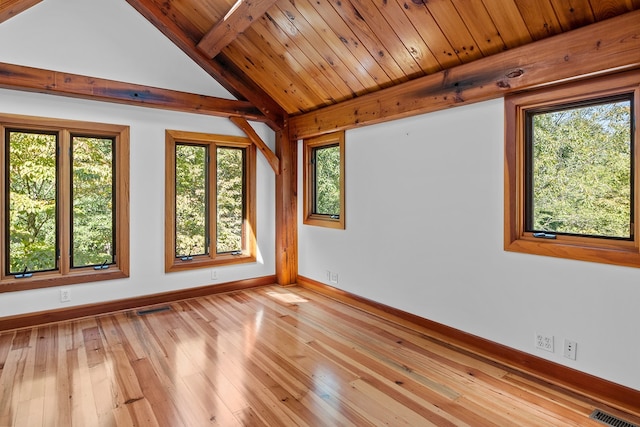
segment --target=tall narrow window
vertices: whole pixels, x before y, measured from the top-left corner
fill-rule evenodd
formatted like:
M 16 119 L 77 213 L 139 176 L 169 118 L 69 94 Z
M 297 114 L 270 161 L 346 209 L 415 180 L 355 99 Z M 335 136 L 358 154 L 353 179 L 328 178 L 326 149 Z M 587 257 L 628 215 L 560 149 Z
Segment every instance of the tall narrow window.
M 5 242 L 5 255 L 7 259 L 5 270 L 8 275 L 56 270 L 57 266 L 58 231 L 57 222 L 57 157 L 58 137 L 57 133 L 11 129 L 6 129 L 7 167 L 6 186 L 8 230 L 8 238 Z
M 638 177 L 638 130 L 636 124 L 640 99 L 640 74 L 636 71 L 613 76 L 509 96 L 505 103 L 507 122 L 505 149 L 505 250 L 615 264 L 640 266 L 640 250 L 637 189 Z
M 20 290 L 124 277 L 128 275 L 128 143 L 128 127 L 122 126 L 7 115 L 1 115 L 0 120 L 3 170 L 2 174 L 4 223 L 0 231 L 3 242 L 0 291 Z
M 102 138 L 87 136 L 72 135 L 72 226 L 71 230 L 72 248 L 72 267 L 76 268 L 99 265 L 103 267 L 115 263 L 115 213 L 116 204 L 114 188 L 114 156 L 115 138 Z
M 217 219 L 217 231 L 216 235 L 217 247 L 217 253 L 230 253 L 242 251 L 243 247 L 244 202 L 245 198 L 244 191 L 244 171 L 245 149 L 217 146 L 216 175 L 217 192 L 216 197 Z
M 345 199 L 344 188 L 344 132 L 339 132 L 304 141 L 304 201 L 305 211 L 304 220 L 305 224 L 345 229 L 344 203 Z
M 176 144 L 175 149 L 176 168 L 175 166 L 176 180 L 175 203 L 176 221 L 176 233 L 175 256 L 182 258 L 208 254 L 208 229 L 207 225 L 208 207 L 208 147 L 200 145 Z
M 167 272 L 216 265 L 255 261 L 255 146 L 245 138 L 177 131 L 166 131 L 167 174 L 166 183 L 166 247 L 165 268 Z

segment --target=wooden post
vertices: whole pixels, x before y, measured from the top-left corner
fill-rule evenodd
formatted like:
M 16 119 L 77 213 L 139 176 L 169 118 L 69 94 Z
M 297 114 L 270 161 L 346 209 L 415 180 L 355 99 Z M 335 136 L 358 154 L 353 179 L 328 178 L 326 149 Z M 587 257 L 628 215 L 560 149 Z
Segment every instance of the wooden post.
M 276 267 L 277 284 L 284 286 L 296 283 L 298 271 L 297 195 L 297 141 L 290 138 L 288 122 L 285 122 L 284 128 L 276 133 L 276 155 L 280 160 L 280 174 L 276 176 Z

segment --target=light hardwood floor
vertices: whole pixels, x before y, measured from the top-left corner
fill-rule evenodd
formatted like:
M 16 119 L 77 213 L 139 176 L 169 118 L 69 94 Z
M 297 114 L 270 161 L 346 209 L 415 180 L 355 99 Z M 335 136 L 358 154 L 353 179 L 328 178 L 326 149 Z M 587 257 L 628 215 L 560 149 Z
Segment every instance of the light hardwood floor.
M 401 426 L 490 426 L 603 426 L 587 418 L 594 408 L 594 403 L 453 349 L 416 332 L 299 287 L 285 288 L 272 286 L 171 303 L 170 309 L 143 315 L 130 311 L 0 333 L 0 426 L 240 426 L 361 426 L 378 425 Z M 639 424 L 640 419 L 627 416 L 628 420 Z

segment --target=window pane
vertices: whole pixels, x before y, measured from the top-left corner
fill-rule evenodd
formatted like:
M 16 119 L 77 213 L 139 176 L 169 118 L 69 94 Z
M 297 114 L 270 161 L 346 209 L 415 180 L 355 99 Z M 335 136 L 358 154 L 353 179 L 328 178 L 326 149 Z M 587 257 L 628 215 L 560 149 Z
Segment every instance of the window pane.
M 314 205 L 313 213 L 327 215 L 340 215 L 340 149 L 339 145 L 324 147 L 313 149 L 314 165 L 314 184 L 315 196 L 313 201 Z
M 8 185 L 9 189 L 7 197 L 8 217 L 8 237 L 7 270 L 9 274 L 25 271 L 42 271 L 56 269 L 56 192 L 56 158 L 57 136 L 53 134 L 7 130 L 8 148 L 7 158 L 8 166 Z
M 205 146 L 196 145 L 176 144 L 176 211 L 176 257 L 208 254 L 207 239 L 207 195 L 208 191 L 207 180 L 207 150 Z
M 244 192 L 244 149 L 223 147 L 217 147 L 217 154 L 217 253 L 222 253 L 242 250 Z
M 111 138 L 98 138 L 74 136 L 72 140 L 72 229 L 71 233 L 72 249 L 72 267 L 79 267 L 102 264 L 114 264 L 114 195 L 113 186 L 114 154 L 113 149 L 115 141 Z
M 531 158 L 527 225 L 528 231 L 550 231 L 558 233 L 631 239 L 632 204 L 631 101 L 626 99 L 594 105 L 589 105 L 532 115 L 530 151 Z

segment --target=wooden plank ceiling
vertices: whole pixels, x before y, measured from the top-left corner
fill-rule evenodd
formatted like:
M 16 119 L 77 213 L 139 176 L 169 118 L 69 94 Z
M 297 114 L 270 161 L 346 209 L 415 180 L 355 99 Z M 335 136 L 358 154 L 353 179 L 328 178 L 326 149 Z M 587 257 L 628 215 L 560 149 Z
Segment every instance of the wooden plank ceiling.
M 193 57 L 205 56 L 220 68 L 228 70 L 243 84 L 231 83 L 233 93 L 243 98 L 257 95 L 245 88 L 257 86 L 289 115 L 304 113 L 475 60 L 554 35 L 632 11 L 640 8 L 640 0 L 253 0 L 127 0 L 173 40 L 182 40 L 182 47 Z
M 640 9 L 640 0 L 126 0 L 137 10 L 237 98 L 255 106 L 275 129 L 281 128 L 286 118 L 310 112 L 464 64 L 552 36 Z M 0 22 L 36 3 L 41 0 L 0 0 Z

